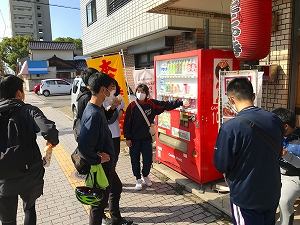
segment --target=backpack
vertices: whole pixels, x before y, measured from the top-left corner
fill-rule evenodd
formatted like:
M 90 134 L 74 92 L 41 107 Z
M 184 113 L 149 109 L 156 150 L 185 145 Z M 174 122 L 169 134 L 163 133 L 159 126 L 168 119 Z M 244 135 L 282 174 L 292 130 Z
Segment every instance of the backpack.
M 6 116 L 0 117 L 0 128 L 1 126 L 0 137 L 1 142 L 0 145 L 0 180 L 11 179 L 19 177 L 23 175 L 28 172 L 33 162 L 33 140 L 36 137 L 32 134 L 33 132 L 33 123 L 28 123 L 22 116 L 21 110 L 25 104 L 15 109 L 12 113 L 10 113 Z
M 74 137 L 76 141 L 77 142 L 78 142 L 80 134 L 81 128 L 81 122 L 80 118 L 76 118 L 75 120 L 74 118 L 73 125 L 73 129 Z

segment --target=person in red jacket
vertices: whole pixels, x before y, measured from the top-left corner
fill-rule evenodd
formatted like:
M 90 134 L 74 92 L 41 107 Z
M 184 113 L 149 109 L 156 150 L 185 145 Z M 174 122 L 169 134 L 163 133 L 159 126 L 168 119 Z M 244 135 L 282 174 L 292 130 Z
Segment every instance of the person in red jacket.
M 186 107 L 190 106 L 188 101 L 175 100 L 177 101 L 160 101 L 153 99 L 149 99 L 149 90 L 148 86 L 144 84 L 141 84 L 137 86 L 135 94 L 136 94 L 137 100 L 130 103 L 126 110 L 126 115 L 124 121 L 124 136 L 126 139 L 126 143 L 130 150 L 130 155 L 133 173 L 136 178 L 136 190 L 142 190 L 142 181 L 144 181 L 147 186 L 152 186 L 152 183 L 149 177 L 150 170 L 152 163 L 152 138 L 149 132 L 149 128 L 147 123 L 145 119 L 137 105 L 139 104 L 147 117 L 150 123 L 153 123 L 155 116 L 160 114 L 167 110 L 171 110 L 181 106 Z M 143 167 L 141 171 L 140 160 L 140 155 L 142 155 Z

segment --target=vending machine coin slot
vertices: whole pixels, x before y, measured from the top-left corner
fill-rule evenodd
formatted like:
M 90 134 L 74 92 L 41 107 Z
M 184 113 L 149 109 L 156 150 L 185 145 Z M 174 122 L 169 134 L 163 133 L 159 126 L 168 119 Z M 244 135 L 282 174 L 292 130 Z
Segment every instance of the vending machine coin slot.
M 196 120 L 196 115 L 190 115 L 188 119 L 190 123 L 191 122 L 195 122 Z

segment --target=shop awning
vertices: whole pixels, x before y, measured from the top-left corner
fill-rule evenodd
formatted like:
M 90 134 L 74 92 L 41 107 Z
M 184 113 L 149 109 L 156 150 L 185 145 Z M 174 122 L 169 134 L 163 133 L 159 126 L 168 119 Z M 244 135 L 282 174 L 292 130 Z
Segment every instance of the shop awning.
M 48 74 L 48 70 L 47 61 L 45 60 L 41 60 L 39 61 L 28 61 L 28 74 Z

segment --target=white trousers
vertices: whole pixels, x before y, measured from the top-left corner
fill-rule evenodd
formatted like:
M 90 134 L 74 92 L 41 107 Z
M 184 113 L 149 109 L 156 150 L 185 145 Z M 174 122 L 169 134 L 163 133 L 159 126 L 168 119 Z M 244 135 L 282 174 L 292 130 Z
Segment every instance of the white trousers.
M 294 213 L 294 204 L 297 198 L 300 197 L 300 177 L 298 176 L 289 176 L 281 175 L 282 188 L 281 189 L 281 196 L 279 204 L 280 210 L 280 225 L 290 225 L 289 223 L 291 215 Z

